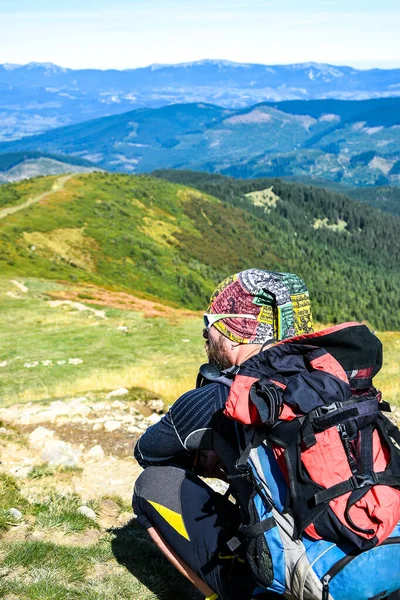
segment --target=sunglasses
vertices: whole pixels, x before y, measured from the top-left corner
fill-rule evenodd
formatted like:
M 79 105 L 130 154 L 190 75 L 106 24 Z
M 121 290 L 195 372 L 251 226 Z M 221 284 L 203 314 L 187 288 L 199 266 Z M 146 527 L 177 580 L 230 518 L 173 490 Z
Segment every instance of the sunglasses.
M 257 320 L 257 316 L 250 314 L 222 314 L 204 313 L 203 316 L 205 329 L 208 332 L 213 324 L 218 321 L 227 318 L 243 318 Z

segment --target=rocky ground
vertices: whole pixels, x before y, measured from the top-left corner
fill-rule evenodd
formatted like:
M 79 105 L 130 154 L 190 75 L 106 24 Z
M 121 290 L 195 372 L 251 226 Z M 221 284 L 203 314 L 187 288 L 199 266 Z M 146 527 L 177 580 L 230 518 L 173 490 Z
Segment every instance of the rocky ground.
M 22 479 L 31 478 L 35 469 L 46 464 L 52 467 L 69 467 L 72 476 L 66 481 L 60 481 L 56 484 L 64 491 L 75 492 L 84 498 L 94 498 L 114 493 L 129 501 L 133 483 L 141 469 L 133 458 L 133 448 L 136 440 L 147 427 L 160 419 L 165 407 L 162 400 L 148 393 L 141 400 L 139 395 L 120 387 L 104 396 L 93 394 L 44 404 L 31 403 L 0 409 L 0 438 L 1 458 L 0 471 Z
M 193 586 L 178 575 L 152 544 L 144 530 L 138 526 L 131 509 L 132 487 L 141 470 L 133 457 L 134 443 L 148 426 L 159 421 L 167 407 L 159 397 L 145 390 L 120 388 L 108 393 L 90 393 L 85 396 L 40 403 L 19 404 L 0 409 L 0 598 L 8 600 L 197 600 L 201 598 Z

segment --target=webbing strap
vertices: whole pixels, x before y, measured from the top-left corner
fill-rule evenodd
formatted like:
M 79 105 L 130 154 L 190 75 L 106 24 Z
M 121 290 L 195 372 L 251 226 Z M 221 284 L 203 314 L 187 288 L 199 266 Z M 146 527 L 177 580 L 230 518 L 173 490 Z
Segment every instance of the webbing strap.
M 329 501 L 348 492 L 369 486 L 370 488 L 374 485 L 385 485 L 398 488 L 400 487 L 400 477 L 382 472 L 379 473 L 372 472 L 355 475 L 345 481 L 330 487 L 315 494 L 313 498 L 316 505 Z
M 241 531 L 241 535 L 248 541 L 262 534 L 276 526 L 275 518 L 271 516 Z
M 246 471 L 247 469 L 248 471 L 248 465 L 247 465 L 250 454 L 250 453 L 254 446 L 253 443 L 254 442 L 250 442 L 237 461 L 235 466 L 239 471 L 243 471 L 247 467 Z
M 359 473 L 363 474 L 367 474 L 373 471 L 373 425 L 371 424 L 360 430 L 359 435 L 359 449 L 357 453 L 357 465 Z
M 359 412 L 357 407 L 355 406 L 351 408 L 345 408 L 336 411 L 332 414 L 327 414 L 326 416 L 322 416 L 316 417 L 312 419 L 314 430 L 321 431 L 325 430 L 338 424 L 350 418 L 358 416 Z
M 359 527 L 353 520 L 350 514 L 350 510 L 354 504 L 360 500 L 370 489 L 368 486 L 364 488 L 362 487 L 353 491 L 350 495 L 347 502 L 345 512 L 345 517 L 349 525 L 356 531 L 362 534 L 372 535 L 375 533 L 374 529 L 368 529 Z
M 263 423 L 270 425 L 274 424 L 278 418 L 280 409 L 282 402 L 282 390 L 278 390 L 277 386 L 271 383 L 264 383 L 260 380 L 250 388 L 250 399 L 256 407 L 261 419 Z

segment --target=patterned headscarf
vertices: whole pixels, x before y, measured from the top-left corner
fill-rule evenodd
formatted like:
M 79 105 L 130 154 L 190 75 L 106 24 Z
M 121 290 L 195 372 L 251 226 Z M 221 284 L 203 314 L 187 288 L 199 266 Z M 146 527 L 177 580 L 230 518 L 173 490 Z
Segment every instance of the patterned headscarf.
M 217 314 L 251 314 L 257 316 L 256 320 L 243 318 L 223 319 L 214 323 L 214 327 L 230 340 L 243 344 L 262 344 L 270 339 L 280 340 L 299 335 L 313 332 L 313 323 L 308 291 L 303 281 L 296 275 L 289 273 L 279 273 L 255 269 L 248 269 L 227 278 L 220 283 L 210 298 L 210 304 L 207 312 Z

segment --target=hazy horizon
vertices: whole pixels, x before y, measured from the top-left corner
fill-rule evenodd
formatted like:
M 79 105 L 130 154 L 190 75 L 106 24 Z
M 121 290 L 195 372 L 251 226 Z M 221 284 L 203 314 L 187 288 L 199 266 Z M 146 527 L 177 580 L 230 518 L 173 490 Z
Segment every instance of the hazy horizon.
M 207 62 L 228 63 L 244 65 L 256 65 L 270 67 L 274 67 L 296 65 L 308 65 L 313 64 L 326 65 L 334 67 L 348 67 L 357 70 L 367 70 L 374 69 L 385 70 L 400 69 L 400 61 L 389 60 L 380 62 L 379 66 L 369 65 L 369 61 L 359 61 L 360 64 L 340 63 L 328 63 L 317 61 L 289 62 L 277 63 L 249 62 L 234 61 L 225 58 L 206 58 L 190 61 L 182 60 L 178 62 L 171 63 L 165 62 L 155 62 L 139 66 L 125 67 L 120 68 L 111 66 L 107 67 L 101 67 L 85 66 L 73 67 L 66 64 L 57 64 L 50 60 L 40 61 L 31 60 L 24 63 L 18 63 L 10 61 L 0 62 L 0 65 L 5 65 L 13 67 L 25 67 L 31 64 L 43 65 L 50 64 L 64 69 L 77 70 L 98 70 L 105 71 L 109 70 L 126 71 L 142 68 L 147 68 L 155 66 L 160 67 L 164 67 Z M 363 63 L 368 62 L 367 66 Z
M 68 68 L 123 69 L 143 67 L 153 64 L 174 64 L 199 60 L 209 57 L 243 63 L 274 65 L 314 62 L 365 69 L 374 68 L 400 68 L 400 44 L 397 37 L 400 26 L 400 3 L 396 0 L 382 0 L 378 5 L 364 0 L 303 0 L 302 4 L 294 0 L 283 0 L 278 4 L 272 0 L 194 0 L 189 3 L 183 0 L 71 0 L 66 9 L 48 0 L 37 0 L 33 6 L 31 0 L 2 0 L 0 8 L 0 63 L 26 64 L 30 62 L 50 62 Z

